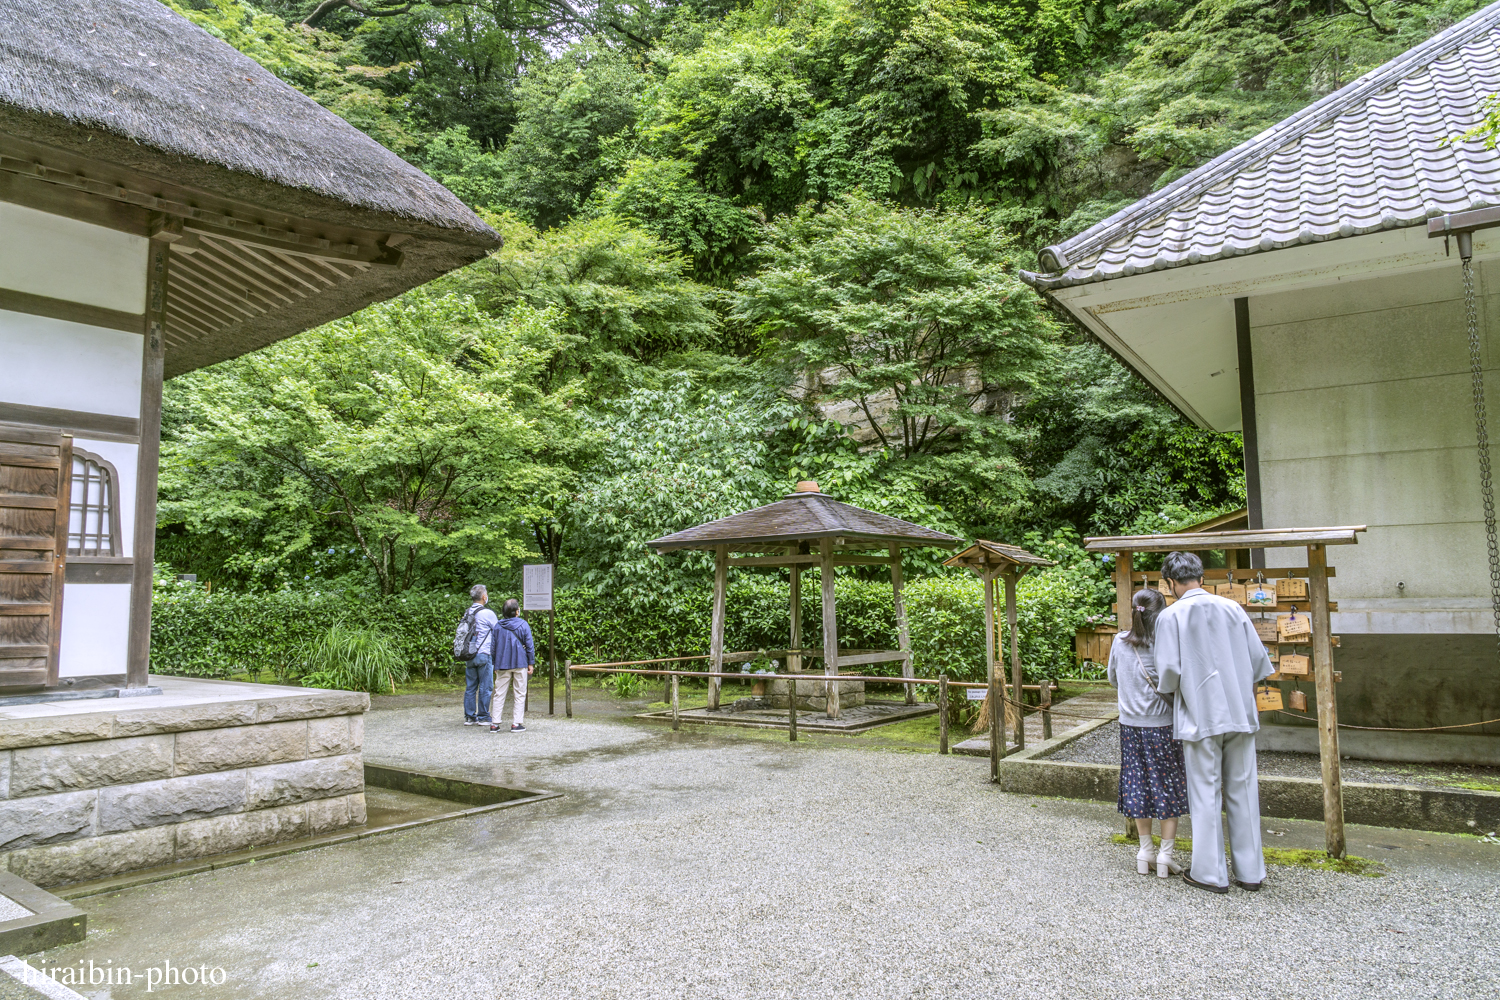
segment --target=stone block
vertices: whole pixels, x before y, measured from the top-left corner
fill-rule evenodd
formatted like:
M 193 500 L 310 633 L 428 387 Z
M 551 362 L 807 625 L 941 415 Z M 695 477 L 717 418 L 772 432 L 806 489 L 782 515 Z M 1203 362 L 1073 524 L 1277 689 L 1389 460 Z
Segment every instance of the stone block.
M 175 842 L 174 827 L 168 826 L 84 839 L 58 845 L 34 847 L 13 851 L 7 856 L 11 872 L 39 886 L 46 886 L 106 877 L 170 863 L 174 860 Z
M 350 825 L 364 825 L 367 821 L 367 807 L 365 794 L 362 790 L 358 795 L 350 796 Z
M 308 742 L 306 721 L 287 722 L 181 732 L 176 735 L 175 775 L 189 775 L 298 760 L 307 758 Z
M 346 795 L 364 791 L 364 781 L 362 755 L 349 754 L 335 757 L 319 758 L 283 764 L 252 768 L 247 771 L 246 809 L 261 809 L 310 800 Z
M 319 757 L 360 752 L 361 744 L 363 716 L 342 716 L 308 720 L 308 757 Z
M 349 721 L 351 738 L 353 745 L 355 751 L 361 751 L 363 743 L 364 722 L 365 720 L 363 713 L 349 716 Z
M 353 795 L 314 800 L 306 803 L 309 836 L 334 832 L 356 824 L 352 817 L 356 799 L 361 815 L 363 812 L 363 793 Z
M 180 860 L 204 857 L 272 844 L 307 836 L 306 805 L 298 804 L 270 809 L 239 813 L 181 823 L 176 828 L 176 857 Z
M 0 799 L 10 798 L 10 782 L 12 759 L 12 751 L 0 751 Z
M 826 711 L 826 682 L 811 680 L 807 681 L 797 680 L 796 684 L 797 690 L 797 702 L 799 709 L 814 711 Z M 864 681 L 846 681 L 839 682 L 840 708 L 858 707 L 866 703 Z M 784 680 L 771 680 L 768 686 L 768 696 L 771 709 L 788 709 L 788 686 L 791 682 Z
M 0 801 L 0 850 L 9 850 L 71 840 L 92 835 L 94 831 L 97 801 L 97 791 L 79 791 L 60 794 Z
M 15 719 L 0 721 L 0 749 L 6 749 L 106 739 L 111 736 L 112 717 L 108 715 L 90 714 L 69 714 L 35 718 Z
M 246 780 L 244 770 L 236 770 L 109 787 L 99 791 L 99 828 L 101 832 L 114 832 L 145 828 L 241 811 L 245 808 Z
M 9 792 L 15 798 L 165 778 L 172 775 L 173 738 L 170 734 L 19 749 L 6 755 L 11 757 Z
M 249 725 L 256 722 L 255 704 L 251 702 L 220 702 L 171 707 L 145 709 L 119 712 L 112 716 L 111 735 L 117 738 Z
M 362 692 L 311 690 L 294 696 L 265 699 L 255 703 L 255 722 L 260 723 L 363 714 L 370 707 L 369 695 Z

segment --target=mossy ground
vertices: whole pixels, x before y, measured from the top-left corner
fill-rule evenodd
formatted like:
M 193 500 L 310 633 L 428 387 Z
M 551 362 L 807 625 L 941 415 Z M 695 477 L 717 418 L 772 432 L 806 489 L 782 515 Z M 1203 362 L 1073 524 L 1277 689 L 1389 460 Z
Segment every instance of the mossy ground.
M 1331 858 L 1325 851 L 1305 849 L 1262 848 L 1266 864 L 1304 868 L 1370 877 L 1380 877 L 1385 874 L 1383 864 L 1350 854 L 1342 859 Z M 1176 843 L 1176 857 L 1183 858 L 1191 852 L 1192 842 L 1190 838 L 1177 838 Z M 1135 847 L 1139 842 L 1120 833 L 1111 838 L 1114 843 Z M 1160 836 L 1153 836 L 1153 842 L 1160 844 Z

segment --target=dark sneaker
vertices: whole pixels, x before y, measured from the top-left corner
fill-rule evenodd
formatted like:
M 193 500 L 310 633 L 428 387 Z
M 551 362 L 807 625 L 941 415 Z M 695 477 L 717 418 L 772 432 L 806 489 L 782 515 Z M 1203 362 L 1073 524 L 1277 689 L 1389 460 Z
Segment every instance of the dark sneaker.
M 472 718 L 466 718 L 464 724 L 466 726 L 473 726 L 478 724 L 476 720 Z
M 1191 877 L 1189 872 L 1183 873 L 1183 879 L 1185 883 L 1195 888 L 1218 894 L 1227 894 L 1229 890 L 1229 886 L 1218 886 L 1197 881 Z
M 489 731 L 492 733 L 498 732 L 502 729 L 499 723 L 492 723 L 489 727 Z
M 518 733 L 527 731 L 523 725 L 519 724 L 515 724 L 511 726 L 510 731 L 512 733 Z
M 1263 883 L 1257 882 L 1252 883 L 1242 881 L 1235 879 L 1234 884 L 1245 891 L 1256 892 L 1261 889 Z

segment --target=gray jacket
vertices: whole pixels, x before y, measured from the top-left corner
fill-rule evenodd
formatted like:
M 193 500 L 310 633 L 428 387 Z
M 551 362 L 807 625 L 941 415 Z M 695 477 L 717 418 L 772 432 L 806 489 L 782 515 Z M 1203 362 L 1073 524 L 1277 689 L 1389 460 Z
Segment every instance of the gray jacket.
M 1194 588 L 1160 613 L 1155 626 L 1158 691 L 1175 694 L 1174 735 L 1179 740 L 1196 741 L 1230 732 L 1253 733 L 1259 729 L 1259 719 L 1253 686 L 1274 672 L 1267 651 L 1244 609 L 1231 600 Z
M 1164 727 L 1173 725 L 1173 707 L 1171 701 L 1156 691 L 1157 675 L 1153 647 L 1135 648 L 1125 641 L 1128 633 L 1118 633 L 1114 639 L 1107 667 L 1108 682 L 1118 690 L 1119 720 L 1122 725 L 1138 727 Z

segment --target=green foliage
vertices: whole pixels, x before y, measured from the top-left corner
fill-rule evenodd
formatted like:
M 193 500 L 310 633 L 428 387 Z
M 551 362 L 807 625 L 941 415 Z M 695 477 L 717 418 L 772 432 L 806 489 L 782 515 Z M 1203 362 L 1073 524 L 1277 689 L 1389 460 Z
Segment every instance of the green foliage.
M 410 669 L 393 644 L 386 636 L 372 629 L 336 622 L 328 631 L 305 646 L 302 655 L 304 674 L 301 681 L 304 687 L 323 688 L 382 693 L 394 693 L 396 684 L 409 678 Z
M 385 594 L 452 577 L 466 565 L 504 567 L 526 550 L 515 506 L 521 493 L 544 475 L 528 460 L 544 445 L 543 430 L 566 421 L 558 399 L 540 397 L 529 386 L 556 347 L 551 314 L 521 307 L 502 322 L 480 311 L 466 298 L 417 291 L 258 352 L 172 381 L 164 405 L 171 417 L 164 448 L 160 522 L 169 530 L 163 556 L 205 574 L 265 587 L 291 582 L 303 567 L 324 577 L 362 567 Z M 194 539 L 219 537 L 225 543 L 207 557 L 172 545 L 170 528 L 178 524 Z

